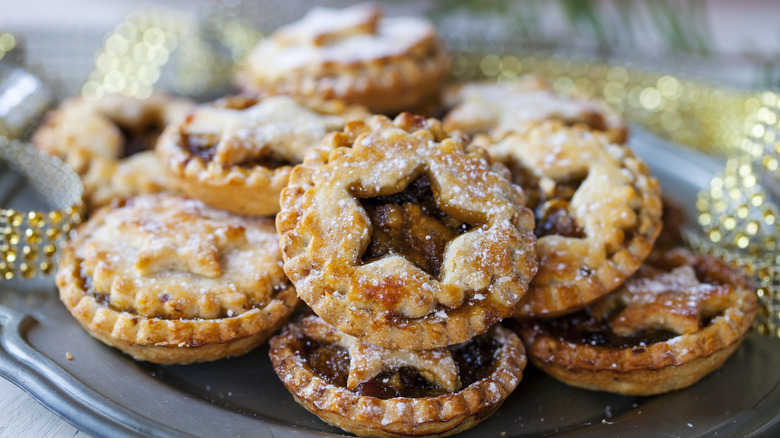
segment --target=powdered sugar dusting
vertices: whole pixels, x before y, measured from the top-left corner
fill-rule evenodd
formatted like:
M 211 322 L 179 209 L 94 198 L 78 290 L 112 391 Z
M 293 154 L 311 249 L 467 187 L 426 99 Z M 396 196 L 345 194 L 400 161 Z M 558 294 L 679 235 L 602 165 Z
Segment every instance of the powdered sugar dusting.
M 79 256 L 86 261 L 99 260 L 94 269 L 85 271 L 85 275 L 91 276 L 96 290 L 111 293 L 112 303 L 134 309 L 139 315 L 157 317 L 161 315 L 179 318 L 211 318 L 237 317 L 254 307 L 266 304 L 275 285 L 288 283 L 279 262 L 278 238 L 270 220 L 236 216 L 207 207 L 200 202 L 169 195 L 148 195 L 135 198 L 124 207 L 116 208 L 103 217 L 103 221 L 87 239 L 89 243 L 79 249 Z
M 696 302 L 701 293 L 713 289 L 712 285 L 700 283 L 693 268 L 687 265 L 676 268 L 669 272 L 650 277 L 641 277 L 627 281 L 625 287 L 632 296 L 634 301 L 645 302 L 654 301 L 657 295 L 664 292 L 675 291 L 683 292 L 688 291 L 687 295 L 689 304 L 696 306 Z
M 361 6 L 341 10 L 315 8 L 300 21 L 286 26 L 260 44 L 250 56 L 250 63 L 263 66 L 262 73 L 273 78 L 277 78 L 291 70 L 308 65 L 319 65 L 331 62 L 350 64 L 405 54 L 422 41 L 435 35 L 435 30 L 429 21 L 414 17 L 401 17 L 381 18 Z M 274 63 L 268 63 L 267 59 L 273 59 Z
M 342 128 L 345 122 L 343 118 L 332 115 L 323 115 L 302 106 L 286 96 L 272 96 L 246 109 L 237 109 L 210 107 L 202 107 L 193 113 L 188 122 L 183 128 L 184 133 L 191 136 L 212 137 L 219 138 L 216 148 L 214 160 L 224 165 L 235 165 L 272 154 L 276 156 L 287 158 L 290 162 L 300 162 L 311 148 L 319 144 L 328 131 Z

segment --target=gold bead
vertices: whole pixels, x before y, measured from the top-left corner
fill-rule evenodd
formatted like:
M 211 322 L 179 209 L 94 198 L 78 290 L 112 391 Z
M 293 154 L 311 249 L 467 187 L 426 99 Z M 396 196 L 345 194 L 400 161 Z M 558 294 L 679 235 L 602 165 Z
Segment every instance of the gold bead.
M 36 245 L 41 243 L 43 239 L 42 238 L 42 234 L 40 230 L 35 230 L 29 228 L 25 230 L 25 234 L 27 242 Z
M 39 267 L 41 272 L 46 275 L 50 274 L 53 270 L 54 264 L 48 261 L 43 261 L 45 262 L 40 263 Z
M 28 216 L 28 221 L 31 226 L 38 228 L 45 226 L 46 222 L 43 214 L 39 212 L 29 212 L 27 216 Z
M 47 237 L 50 241 L 53 241 L 57 239 L 61 236 L 61 232 L 60 229 L 56 228 L 47 228 L 45 232 L 45 233 Z
M 27 263 L 23 263 L 19 265 L 19 270 L 23 278 L 29 279 L 35 276 L 35 271 L 34 267 L 27 264 Z
M 23 215 L 19 212 L 12 210 L 6 210 L 6 218 L 8 223 L 15 227 L 19 227 L 23 224 L 24 219 Z
M 29 262 L 37 260 L 39 256 L 39 253 L 37 248 L 30 246 L 26 245 L 22 248 L 22 252 L 24 256 L 24 259 Z
M 48 244 L 43 247 L 43 252 L 45 256 L 49 258 L 53 257 L 56 253 L 56 246 L 52 244 Z
M 17 258 L 17 253 L 15 249 L 11 247 L 9 247 L 3 251 L 3 258 L 7 263 L 12 264 L 16 262 Z
M 6 228 L 4 232 L 5 241 L 10 245 L 14 245 L 18 244 L 20 240 L 20 236 L 18 232 L 14 229 Z
M 717 243 L 721 241 L 722 236 L 719 230 L 713 230 L 709 232 L 709 238 L 712 242 Z

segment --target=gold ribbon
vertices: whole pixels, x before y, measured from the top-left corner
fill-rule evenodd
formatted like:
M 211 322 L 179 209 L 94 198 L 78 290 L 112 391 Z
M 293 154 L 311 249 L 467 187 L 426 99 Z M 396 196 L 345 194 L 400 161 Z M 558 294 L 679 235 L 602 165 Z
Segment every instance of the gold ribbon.
M 82 202 L 83 187 L 78 177 L 67 165 L 57 158 L 39 151 L 30 145 L 14 140 L 9 141 L 4 137 L 0 137 L 0 159 L 10 167 L 20 171 L 27 179 L 29 184 L 48 200 L 55 209 L 47 211 L 26 211 L 10 208 L 0 208 L 0 279 L 11 279 L 17 276 L 28 279 L 40 274 L 48 275 L 53 271 L 61 245 L 77 224 L 81 222 L 84 214 L 84 206 Z

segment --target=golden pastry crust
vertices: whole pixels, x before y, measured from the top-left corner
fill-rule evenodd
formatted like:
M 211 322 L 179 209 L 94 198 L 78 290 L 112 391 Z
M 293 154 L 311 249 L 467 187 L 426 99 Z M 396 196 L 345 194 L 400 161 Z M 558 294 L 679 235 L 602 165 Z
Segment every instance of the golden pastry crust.
M 346 105 L 342 102 L 328 101 L 306 107 L 285 96 L 275 96 L 259 101 L 243 97 L 226 98 L 212 104 L 199 107 L 180 124 L 168 126 L 157 145 L 158 155 L 173 177 L 187 194 L 214 207 L 240 214 L 265 215 L 275 214 L 279 209 L 279 194 L 287 184 L 292 167 L 303 160 L 305 153 L 320 142 L 329 131 L 341 129 L 347 121 L 365 119 L 370 115 L 361 107 Z
M 751 326 L 756 314 L 757 298 L 743 274 L 719 259 L 693 254 L 681 248 L 653 254 L 650 261 L 619 289 L 590 307 L 583 313 L 554 320 L 530 320 L 522 322 L 520 332 L 527 346 L 531 362 L 552 376 L 574 386 L 631 395 L 653 395 L 689 386 L 720 366 L 735 350 Z
M 393 120 L 377 115 L 365 123 L 349 123 L 343 133 L 331 133 L 321 148 L 314 149 L 302 165 L 296 167 L 281 198 L 282 210 L 276 218 L 286 271 L 302 298 L 317 314 L 343 332 L 386 347 L 408 349 L 436 348 L 467 340 L 513 312 L 537 268 L 532 213 L 524 207 L 521 189 L 509 182 L 505 166 L 491 162 L 482 148 L 467 147 L 457 138 L 446 137 L 438 121 L 404 113 Z M 399 231 L 407 234 L 387 243 L 383 236 Z M 420 188 L 420 200 L 412 191 Z M 391 199 L 409 197 L 408 201 Z
M 626 147 L 612 144 L 603 133 L 591 131 L 583 125 L 569 127 L 558 121 L 545 121 L 531 126 L 524 133 L 514 133 L 497 143 L 485 141 L 486 137 L 477 138 L 474 142 L 485 144 L 493 157 L 509 166 L 515 183 L 522 185 L 528 199 L 526 205 L 534 211 L 537 220 L 536 229 L 539 270 L 531 283 L 528 293 L 522 300 L 515 315 L 522 317 L 552 317 L 576 310 L 613 290 L 634 272 L 648 255 L 661 228 L 661 204 L 659 183 L 650 174 L 647 166 Z
M 430 373 L 420 372 L 421 376 L 435 374 L 439 367 L 429 358 L 441 356 L 457 363 L 456 373 L 467 382 L 462 371 L 461 359 L 452 359 L 456 354 L 450 349 L 416 352 L 400 352 L 370 345 L 340 333 L 319 318 L 312 316 L 287 326 L 283 333 L 270 339 L 270 355 L 275 370 L 284 384 L 298 402 L 324 421 L 361 436 L 393 437 L 400 436 L 447 436 L 471 428 L 494 412 L 521 380 L 526 361 L 523 345 L 515 335 L 503 327 L 496 326 L 476 340 L 463 345 L 462 349 L 475 348 L 467 354 L 474 356 L 482 353 L 474 346 L 492 344 L 494 359 L 477 358 L 475 363 L 484 364 L 483 377 L 455 390 L 445 390 L 437 384 L 432 384 L 439 395 L 415 398 L 405 397 L 380 398 L 362 394 L 365 390 L 362 386 L 350 389 L 345 385 L 339 385 L 338 377 L 320 374 L 305 351 L 314 342 L 322 344 L 342 344 L 345 337 L 351 338 L 348 360 L 351 379 L 353 369 L 362 370 L 353 364 L 354 356 L 367 358 L 381 370 L 391 372 L 402 367 L 433 369 Z M 412 358 L 400 362 L 396 357 L 399 353 Z M 370 350 L 367 354 L 360 355 L 361 347 Z M 448 375 L 447 371 L 439 369 L 438 373 Z
M 449 56 L 437 37 L 435 27 L 424 19 L 412 17 L 384 17 L 380 8 L 370 4 L 361 4 L 341 10 L 314 8 L 301 20 L 281 28 L 259 44 L 249 55 L 237 74 L 237 84 L 246 91 L 262 95 L 277 94 L 289 94 L 301 99 L 343 99 L 348 102 L 363 105 L 378 113 L 394 114 L 426 103 L 438 95 L 449 68 Z
M 530 123 L 548 120 L 558 120 L 568 124 L 584 123 L 593 129 L 605 132 L 613 143 L 624 144 L 627 138 L 627 128 L 622 116 L 601 100 L 566 97 L 556 94 L 547 80 L 537 75 L 527 75 L 515 81 L 495 83 L 467 83 L 455 84 L 444 90 L 444 101 L 446 106 L 453 107 L 444 118 L 444 126 L 447 131 L 459 130 L 469 135 L 488 133 L 495 139 L 500 139 L 512 132 L 521 131 Z
M 56 279 L 62 301 L 78 321 L 91 335 L 137 359 L 167 364 L 208 361 L 244 353 L 264 341 L 291 315 L 298 300 L 295 290 L 284 275 L 276 232 L 270 219 L 242 217 L 211 209 L 200 202 L 168 194 L 138 196 L 97 211 L 78 230 L 77 236 L 64 247 Z
M 68 100 L 51 112 L 32 137 L 35 146 L 64 160 L 80 175 L 85 187 L 84 194 L 87 205 L 90 210 L 103 206 L 118 198 L 176 189 L 174 183 L 167 177 L 163 167 L 156 159 L 152 151 L 159 135 L 167 125 L 182 119 L 194 104 L 188 100 L 174 97 L 158 92 L 144 100 L 118 95 L 110 95 L 95 101 L 78 98 Z

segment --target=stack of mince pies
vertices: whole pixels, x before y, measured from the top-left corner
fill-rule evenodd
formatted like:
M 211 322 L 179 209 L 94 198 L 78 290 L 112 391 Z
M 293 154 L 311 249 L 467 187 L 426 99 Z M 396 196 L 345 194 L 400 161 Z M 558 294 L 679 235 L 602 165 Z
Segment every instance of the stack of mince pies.
M 276 219 L 286 271 L 301 297 L 316 314 L 292 324 L 270 342 L 273 367 L 298 402 L 324 420 L 359 435 L 382 436 L 451 434 L 471 427 L 495 411 L 521 380 L 526 361 L 523 345 L 513 332 L 495 323 L 512 315 L 537 269 L 532 212 L 525 207 L 521 189 L 509 181 L 505 166 L 494 163 L 482 148 L 468 146 L 461 137 L 446 135 L 439 121 L 403 113 L 393 120 L 379 114 L 364 122 L 349 123 L 343 132 L 333 133 L 294 170 L 281 198 L 282 209 Z
M 684 249 L 678 232 L 684 218 L 676 204 L 663 199 L 658 182 L 626 144 L 628 132 L 622 118 L 602 102 L 558 95 L 544 78 L 532 75 L 512 82 L 444 84 L 450 61 L 431 24 L 417 17 L 388 18 L 374 5 L 358 5 L 342 10 L 318 9 L 267 37 L 238 69 L 236 82 L 242 93 L 201 105 L 157 92 L 145 101 L 112 95 L 95 101 L 76 98 L 56 108 L 34 136 L 35 146 L 64 158 L 84 178 L 91 215 L 64 249 L 56 279 L 62 301 L 89 334 L 139 360 L 171 365 L 208 361 L 245 353 L 269 339 L 272 366 L 295 400 L 324 421 L 361 436 L 444 436 L 468 429 L 493 413 L 519 384 L 527 361 L 570 386 L 623 394 L 652 395 L 689 386 L 720 365 L 733 353 L 751 326 L 757 307 L 755 292 L 743 274 L 723 261 Z M 415 114 L 444 113 L 441 121 Z

